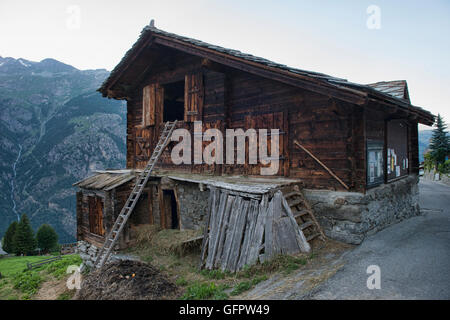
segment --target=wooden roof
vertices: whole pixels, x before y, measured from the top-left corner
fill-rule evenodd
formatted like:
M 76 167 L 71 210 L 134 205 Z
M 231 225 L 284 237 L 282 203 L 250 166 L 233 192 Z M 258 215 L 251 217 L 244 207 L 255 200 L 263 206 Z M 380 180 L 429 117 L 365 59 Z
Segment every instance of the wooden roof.
M 385 81 L 369 84 L 366 85 L 369 86 L 375 89 L 384 93 L 389 94 L 393 96 L 398 98 L 403 99 L 410 103 L 410 99 L 406 80 L 397 80 L 393 81 Z
M 373 100 L 398 108 L 411 115 L 423 124 L 430 125 L 434 124 L 434 115 L 422 108 L 411 105 L 409 101 L 385 90 L 381 85 L 377 88 L 373 85 L 365 85 L 350 82 L 344 79 L 333 77 L 325 74 L 294 68 L 259 57 L 244 53 L 237 50 L 229 49 L 214 45 L 198 40 L 163 31 L 149 24 L 143 29 L 139 38 L 111 73 L 98 90 L 106 97 L 118 99 L 127 99 L 126 92 L 132 89 L 129 83 L 120 83 L 135 61 L 148 50 L 158 45 L 170 48 L 207 59 L 211 61 L 257 75 L 278 81 L 359 105 L 366 105 L 368 101 Z
M 96 171 L 95 174 L 89 177 L 75 183 L 73 185 L 84 189 L 95 190 L 102 190 L 109 191 L 122 185 L 136 178 L 136 173 L 132 170 L 108 170 L 104 171 Z

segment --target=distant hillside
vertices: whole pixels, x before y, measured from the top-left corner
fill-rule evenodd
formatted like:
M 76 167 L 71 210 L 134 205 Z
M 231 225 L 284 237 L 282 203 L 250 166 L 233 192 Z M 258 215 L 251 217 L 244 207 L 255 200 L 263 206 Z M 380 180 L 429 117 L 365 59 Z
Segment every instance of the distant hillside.
M 419 161 L 422 162 L 424 161 L 424 157 L 425 151 L 429 148 L 430 140 L 430 139 L 432 135 L 432 130 L 421 130 L 423 131 L 419 131 Z
M 125 135 L 126 109 L 120 102 L 102 98 L 96 90 L 109 73 L 105 70 L 88 70 L 82 71 L 53 59 L 46 59 L 40 62 L 34 62 L 23 59 L 4 58 L 0 57 L 0 231 L 0 238 L 9 224 L 24 212 L 28 214 L 35 229 L 42 223 L 49 223 L 57 230 L 61 242 L 75 241 L 75 189 L 71 185 L 97 169 L 125 167 Z

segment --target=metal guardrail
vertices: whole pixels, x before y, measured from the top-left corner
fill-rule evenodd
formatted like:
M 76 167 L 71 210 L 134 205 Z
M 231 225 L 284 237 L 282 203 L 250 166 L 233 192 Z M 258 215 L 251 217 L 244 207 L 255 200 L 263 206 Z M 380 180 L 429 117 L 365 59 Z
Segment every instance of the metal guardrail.
M 35 262 L 31 263 L 27 263 L 27 266 L 28 270 L 32 270 L 34 268 L 39 267 L 46 264 L 59 260 L 61 260 L 61 256 L 58 256 L 50 258 Z

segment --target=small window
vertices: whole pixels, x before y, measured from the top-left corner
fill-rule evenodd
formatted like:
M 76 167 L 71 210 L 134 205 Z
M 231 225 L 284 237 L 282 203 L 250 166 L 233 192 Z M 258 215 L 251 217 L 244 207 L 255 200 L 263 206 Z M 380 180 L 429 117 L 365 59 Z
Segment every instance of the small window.
M 164 101 L 163 120 L 164 122 L 178 120 L 184 120 L 184 102 L 185 88 L 185 84 L 184 80 L 164 85 Z
M 371 187 L 372 186 L 376 186 L 382 184 L 384 181 L 384 164 L 383 157 L 384 143 L 381 141 L 376 141 L 368 140 L 367 143 L 367 186 Z

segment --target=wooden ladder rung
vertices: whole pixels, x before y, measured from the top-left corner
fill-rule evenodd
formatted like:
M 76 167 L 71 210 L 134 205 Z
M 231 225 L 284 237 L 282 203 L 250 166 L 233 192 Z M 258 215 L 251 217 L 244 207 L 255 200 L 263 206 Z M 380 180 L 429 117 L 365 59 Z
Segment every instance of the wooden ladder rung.
M 295 210 L 291 212 L 293 213 L 295 219 L 296 219 L 308 214 L 309 212 L 307 210 L 303 210 L 299 211 Z
M 308 221 L 299 226 L 301 230 L 303 230 L 309 227 L 314 225 L 315 224 L 311 221 Z
M 294 196 L 301 196 L 301 194 L 297 191 L 292 191 L 294 192 L 290 192 L 284 195 L 284 196 L 286 199 L 290 198 Z
M 303 199 L 298 199 L 294 200 L 290 202 L 288 201 L 289 208 L 290 207 L 296 206 L 304 202 Z
M 321 235 L 319 234 L 321 233 L 316 233 L 306 238 L 307 242 L 308 242 Z

